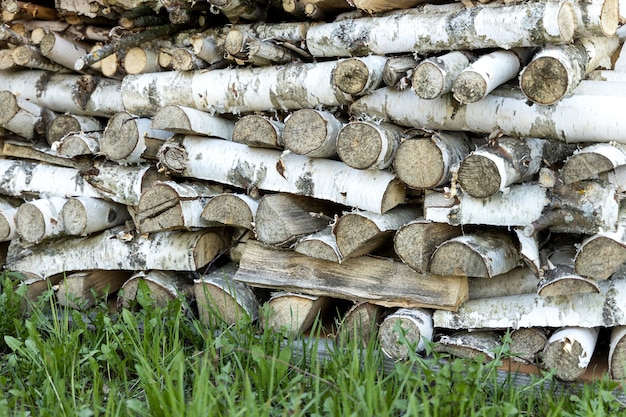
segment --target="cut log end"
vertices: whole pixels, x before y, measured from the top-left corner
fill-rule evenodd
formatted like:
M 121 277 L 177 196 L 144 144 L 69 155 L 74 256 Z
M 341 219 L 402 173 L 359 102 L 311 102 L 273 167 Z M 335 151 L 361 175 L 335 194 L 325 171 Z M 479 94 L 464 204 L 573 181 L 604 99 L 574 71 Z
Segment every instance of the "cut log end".
M 59 140 L 66 135 L 71 132 L 80 132 L 82 129 L 79 121 L 74 117 L 70 115 L 59 115 L 53 119 L 48 127 L 47 136 L 48 143 L 51 144 Z
M 439 275 L 449 275 L 475 277 L 489 277 L 490 275 L 483 258 L 477 253 L 462 243 L 448 241 L 441 245 L 434 253 L 430 261 L 429 271 L 434 274 Z
M 404 186 L 401 181 L 396 180 L 392 180 L 389 184 L 384 194 L 382 201 L 380 213 L 385 213 L 395 207 L 406 202 L 406 190 Z
M 524 94 L 531 100 L 537 103 L 547 105 L 555 103 L 565 95 L 569 87 L 568 82 L 569 79 L 567 70 L 558 59 L 551 57 L 545 57 L 532 61 L 523 71 L 520 78 L 520 86 Z
M 12 92 L 8 91 L 0 91 L 0 125 L 3 125 L 9 122 L 17 113 L 19 109 L 16 96 Z
M 534 362 L 536 357 L 545 347 L 548 339 L 544 331 L 536 328 L 520 328 L 511 333 L 510 351 L 514 357 L 529 362 Z
M 77 236 L 83 234 L 87 226 L 87 218 L 88 214 L 85 209 L 85 206 L 77 199 L 69 199 L 63 207 L 62 215 L 65 229 L 68 234 Z
M 44 216 L 38 207 L 29 203 L 24 203 L 19 207 L 15 217 L 17 233 L 27 242 L 40 242 L 45 237 L 46 229 Z
M 283 139 L 285 147 L 296 154 L 303 155 L 308 155 L 314 152 L 322 146 L 326 142 L 328 135 L 328 121 L 319 113 L 315 110 L 311 109 L 302 109 L 295 112 L 289 117 L 285 123 L 283 134 Z
M 461 162 L 458 172 L 458 181 L 464 192 L 473 197 L 478 198 L 485 198 L 494 195 L 500 190 L 502 181 L 498 167 L 492 159 L 479 155 L 472 154 L 468 156 Z
M 546 367 L 555 370 L 555 375 L 560 379 L 566 381 L 574 381 L 580 378 L 586 370 L 586 367 L 581 367 L 580 364 L 581 357 L 585 352 L 580 342 L 576 340 L 572 340 L 565 338 L 565 339 L 553 342 L 547 345 L 543 352 L 543 360 Z
M 566 162 L 561 172 L 561 176 L 565 184 L 571 184 L 578 181 L 589 179 L 597 177 L 597 173 L 608 171 L 614 168 L 613 164 L 606 156 L 596 153 L 580 153 L 570 157 Z
M 546 297 L 568 296 L 572 294 L 595 293 L 599 293 L 600 289 L 596 281 L 579 276 L 575 274 L 559 274 L 558 276 L 547 278 L 541 281 L 538 285 L 538 295 Z
M 201 214 L 202 218 L 207 221 L 212 221 L 231 226 L 242 227 L 248 229 L 252 229 L 255 213 L 250 206 L 243 201 L 242 197 L 230 194 L 223 194 L 214 197 L 207 202 Z
M 611 350 L 609 367 L 612 379 L 623 380 L 626 376 L 626 337 L 623 336 L 623 329 L 617 327 L 613 329 L 613 333 L 611 337 L 612 341 L 611 342 L 613 346 Z M 613 338 L 617 338 L 619 339 L 613 342 Z M 618 331 L 622 329 L 622 333 Z
M 435 187 L 442 184 L 446 176 L 446 168 L 440 148 L 429 139 L 410 139 L 402 142 L 398 147 L 394 160 L 394 167 L 399 179 L 411 188 L 418 189 L 426 189 Z
M 338 221 L 335 227 L 337 245 L 341 254 L 344 259 L 350 257 L 357 256 L 369 253 L 377 247 L 381 243 L 391 236 L 391 233 L 382 234 L 376 224 L 368 218 L 355 214 L 348 213 L 342 216 Z
M 358 122 L 348 124 L 342 128 L 337 138 L 337 152 L 340 159 L 350 166 L 357 169 L 365 169 L 369 168 L 376 163 L 381 152 L 382 148 L 382 139 L 379 132 L 372 126 L 366 123 Z
M 133 151 L 137 145 L 139 140 L 139 132 L 137 126 L 133 121 L 134 117 L 130 114 L 125 112 L 120 112 L 111 117 L 108 123 L 103 137 L 100 143 L 101 152 L 107 156 L 110 160 L 122 160 L 128 157 Z
M 601 12 L 600 17 L 601 28 L 604 35 L 608 37 L 614 36 L 616 33 L 620 23 L 620 15 L 623 15 L 623 11 L 620 10 L 620 0 L 605 0 L 602 4 Z
M 367 346 L 375 335 L 384 310 L 382 307 L 366 302 L 356 303 L 356 304 L 347 311 L 340 325 L 338 334 L 341 340 L 354 340 L 361 341 L 362 346 Z
M 184 111 L 178 106 L 164 106 L 155 115 L 152 120 L 152 128 L 157 129 L 169 130 L 173 132 L 187 134 L 191 132 L 192 128 L 188 118 Z
M 411 345 L 417 346 L 420 343 L 422 336 L 419 326 L 410 317 L 393 317 L 389 316 L 380 326 L 378 334 L 380 345 L 384 354 L 393 359 L 405 359 L 409 357 L 409 349 Z
M 434 350 L 440 352 L 445 352 L 458 357 L 472 359 L 482 355 L 484 356 L 484 361 L 487 362 L 494 359 L 496 350 L 501 344 L 500 336 L 496 333 L 491 331 L 478 331 L 474 332 L 462 331 L 449 336 L 442 336 L 435 346 Z
M 368 83 L 370 76 L 370 72 L 368 67 L 365 63 L 358 59 L 348 59 L 338 63 L 333 74 L 333 81 L 336 87 L 348 94 L 361 95 L 365 89 Z
M 604 236 L 598 236 L 585 243 L 575 257 L 575 272 L 584 277 L 588 277 L 597 280 L 607 280 L 626 260 L 626 248 L 616 241 Z
M 271 148 L 280 148 L 282 143 L 282 139 L 279 135 L 279 131 L 275 127 L 270 120 L 264 117 L 255 115 L 247 115 L 238 119 L 235 124 L 232 136 L 233 141 L 254 147 Z
M 439 97 L 443 92 L 445 85 L 445 77 L 440 67 L 431 62 L 423 61 L 414 70 L 412 78 L 412 88 L 420 98 L 427 99 L 433 99 Z
M 453 86 L 453 90 L 454 98 L 461 103 L 473 103 L 484 98 L 487 93 L 487 84 L 484 78 L 479 74 L 472 71 L 464 71 L 456 79 Z

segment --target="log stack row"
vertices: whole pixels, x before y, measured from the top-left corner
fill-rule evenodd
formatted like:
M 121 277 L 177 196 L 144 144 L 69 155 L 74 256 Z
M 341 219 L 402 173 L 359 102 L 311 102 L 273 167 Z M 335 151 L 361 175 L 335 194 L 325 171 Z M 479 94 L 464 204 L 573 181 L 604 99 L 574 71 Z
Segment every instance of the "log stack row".
M 434 340 L 436 349 L 458 355 L 492 357 L 506 334 L 519 361 L 551 369 L 563 380 L 581 379 L 595 358 L 615 379 L 626 375 L 626 280 L 622 271 L 626 256 L 626 210 L 621 203 L 626 184 L 626 121 L 620 113 L 626 106 L 626 53 L 622 54 L 620 31 L 623 20 L 617 0 L 557 0 L 499 4 L 394 2 L 322 0 L 270 2 L 258 1 L 57 1 L 52 5 L 4 0 L 0 44 L 0 123 L 3 143 L 0 164 L 0 234 L 6 254 L 5 269 L 20 272 L 32 296 L 54 284 L 60 304 L 86 309 L 101 295 L 116 293 L 118 302 L 129 307 L 144 285 L 158 301 L 182 295 L 194 300 L 202 320 L 250 318 L 270 327 L 305 333 L 318 316 L 330 317 L 329 329 L 343 336 L 367 339 L 376 333 L 387 356 L 398 359 Z

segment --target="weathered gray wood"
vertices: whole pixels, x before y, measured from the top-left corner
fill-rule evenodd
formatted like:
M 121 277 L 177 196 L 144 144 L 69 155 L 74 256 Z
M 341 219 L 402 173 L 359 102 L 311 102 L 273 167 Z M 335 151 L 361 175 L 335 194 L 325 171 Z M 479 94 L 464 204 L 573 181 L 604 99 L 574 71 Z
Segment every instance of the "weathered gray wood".
M 282 138 L 284 123 L 266 116 L 256 115 L 246 115 L 239 118 L 235 123 L 232 138 L 233 141 L 253 147 L 257 147 L 277 149 L 282 149 L 284 145 Z
M 454 356 L 465 358 L 475 358 L 480 355 L 484 355 L 484 362 L 486 363 L 494 359 L 496 354 L 496 350 L 502 345 L 501 338 L 499 334 L 493 331 L 462 331 L 447 335 L 443 335 L 437 341 L 434 350 L 438 352 L 446 352 Z
M 316 318 L 320 317 L 331 307 L 332 303 L 330 298 L 325 296 L 317 296 L 306 294 L 283 292 L 274 293 L 266 304 L 267 315 L 261 315 L 259 319 L 263 328 L 279 331 L 284 331 L 290 334 L 298 335 L 310 329 Z
M 412 74 L 412 87 L 418 96 L 424 99 L 433 99 L 451 91 L 456 77 L 475 59 L 473 55 L 465 51 L 452 51 L 438 56 L 426 58 L 416 66 Z
M 335 235 L 333 234 L 331 224 L 325 228 L 319 231 L 303 237 L 297 241 L 294 248 L 295 252 L 314 258 L 338 263 L 342 263 L 343 259 L 338 247 Z
M 224 118 L 210 115 L 209 113 L 182 106 L 165 106 L 159 110 L 152 119 L 151 126 L 153 129 L 165 130 L 181 134 L 187 134 L 217 137 L 228 140 L 232 138 L 235 122 Z
M 203 219 L 209 222 L 217 222 L 226 225 L 249 229 L 253 228 L 259 201 L 246 194 L 234 193 L 222 193 L 214 196 L 207 202 L 202 211 L 201 215 Z
M 384 317 L 385 309 L 380 306 L 366 302 L 358 302 L 353 305 L 345 314 L 340 323 L 337 334 L 340 341 L 347 341 L 354 340 L 359 341 L 363 347 L 367 346 L 373 339 L 373 337 L 377 337 L 378 326 Z
M 573 183 L 578 181 L 597 177 L 600 173 L 613 170 L 620 166 L 626 165 L 626 146 L 614 143 L 596 143 L 582 148 L 566 159 L 561 172 L 561 177 L 566 184 Z
M 0 126 L 17 134 L 27 139 L 34 140 L 44 135 L 51 121 L 56 116 L 53 112 L 20 96 L 6 90 L 0 92 Z

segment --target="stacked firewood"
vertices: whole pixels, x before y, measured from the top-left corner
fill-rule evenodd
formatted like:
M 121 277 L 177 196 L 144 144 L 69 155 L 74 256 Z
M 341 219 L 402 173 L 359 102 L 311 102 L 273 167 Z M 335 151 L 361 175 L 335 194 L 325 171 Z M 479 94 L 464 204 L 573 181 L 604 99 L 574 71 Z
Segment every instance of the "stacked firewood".
M 507 333 L 518 361 L 554 370 L 563 380 L 577 380 L 592 371 L 592 357 L 616 379 L 626 375 L 626 281 L 621 270 L 626 260 L 626 210 L 620 205 L 626 186 L 626 117 L 626 53 L 621 54 L 620 25 L 625 21 L 615 0 L 560 0 L 474 4 L 471 0 L 455 3 L 313 0 L 108 1 L 56 0 L 54 4 L 3 0 L 0 36 L 0 122 L 3 143 L 0 164 L 0 236 L 4 243 L 5 269 L 21 273 L 32 297 L 53 284 L 61 304 L 88 309 L 97 297 L 115 293 L 120 304 L 130 306 L 141 284 L 148 287 L 159 302 L 182 295 L 194 300 L 202 320 L 249 318 L 265 326 L 305 333 L 318 316 L 330 316 L 331 332 L 367 340 L 375 332 L 386 355 L 397 360 L 433 341 L 437 349 L 457 355 L 492 357 Z

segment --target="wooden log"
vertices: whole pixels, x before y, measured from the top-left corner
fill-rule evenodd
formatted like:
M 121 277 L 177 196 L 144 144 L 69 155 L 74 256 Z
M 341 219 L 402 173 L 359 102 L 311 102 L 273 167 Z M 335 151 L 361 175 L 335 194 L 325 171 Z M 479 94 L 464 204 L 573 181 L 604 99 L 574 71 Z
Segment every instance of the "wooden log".
M 403 140 L 398 146 L 393 162 L 394 169 L 399 179 L 410 188 L 417 189 L 429 189 L 441 186 L 449 182 L 452 177 L 452 171 L 470 151 L 470 141 L 463 132 L 435 132 L 429 137 L 416 137 Z
M 256 21 L 263 20 L 266 15 L 266 13 L 256 0 L 210 0 L 209 2 L 223 13 L 231 23 L 238 23 L 240 19 L 251 21 Z
M 319 260 L 290 251 L 275 249 L 248 240 L 240 262 L 240 267 L 234 279 L 253 286 L 291 291 L 298 291 L 356 301 L 365 301 L 387 307 L 415 307 L 436 308 L 456 310 L 463 301 L 467 299 L 467 277 L 437 276 L 417 273 L 402 263 L 386 259 L 370 257 L 359 257 L 347 260 L 341 264 Z
M 236 28 L 232 28 L 228 33 L 224 41 L 224 48 L 227 53 L 234 57 L 237 63 L 244 64 L 249 64 L 261 66 L 266 65 L 277 65 L 290 63 L 296 60 L 296 55 L 288 49 L 273 42 L 260 39 L 244 30 Z
M 229 252 L 229 256 L 231 261 L 237 264 L 239 264 L 244 250 L 248 241 L 252 238 L 252 234 L 251 230 L 245 228 L 235 227 L 233 230 L 233 235 L 231 240 L 231 244 Z
M 164 308 L 172 301 L 180 296 L 186 298 L 191 294 L 192 286 L 192 280 L 191 275 L 183 273 L 171 271 L 151 270 L 153 271 L 140 271 L 136 272 L 123 284 L 118 296 L 118 304 L 125 308 L 131 308 L 138 296 L 142 284 L 147 291 L 151 299 L 156 307 Z
M 88 54 L 88 50 L 89 46 L 83 42 L 76 41 L 72 38 L 64 36 L 57 32 L 50 31 L 45 34 L 39 46 L 41 54 L 45 56 L 52 61 L 70 69 L 74 69 L 74 62 L 82 56 Z
M 184 48 L 174 48 L 172 55 L 172 69 L 178 71 L 185 71 L 202 70 L 208 68 L 209 64 L 205 61 L 199 57 L 195 55 L 190 47 Z
M 544 164 L 550 166 L 560 162 L 575 151 L 575 147 L 544 139 L 526 138 L 501 137 L 473 151 L 461 161 L 457 174 L 458 182 L 464 192 L 473 197 L 484 198 L 491 196 L 515 183 L 519 183 L 533 179 Z
M 152 120 L 148 118 L 139 118 L 134 116 L 127 112 L 119 112 L 109 119 L 102 138 L 100 142 L 100 152 L 111 160 L 123 164 L 144 162 L 150 160 L 156 160 L 158 150 L 165 140 L 173 136 L 173 132 L 157 129 L 151 127 Z
M 403 205 L 395 208 L 384 214 L 380 214 L 363 211 L 355 211 L 343 213 L 336 222 L 333 228 L 333 232 L 336 237 L 337 246 L 344 260 L 348 258 L 371 253 L 385 245 L 390 243 L 397 230 L 403 226 L 421 215 L 420 207 L 413 205 Z
M 394 159 L 396 151 L 403 136 L 405 136 L 405 129 L 396 125 L 387 123 L 377 123 L 369 121 L 353 121 L 343 126 L 337 134 L 336 143 L 337 153 L 341 160 L 349 166 L 358 169 L 384 169 L 390 166 Z
M 338 161 L 310 158 L 291 153 L 283 154 L 279 151 L 257 148 L 251 148 L 241 144 L 215 139 L 186 136 L 179 145 L 173 144 L 166 144 L 161 148 L 159 160 L 163 167 L 182 176 L 214 181 L 250 190 L 257 189 L 291 193 L 308 196 L 370 211 L 383 213 L 405 201 L 405 190 L 392 174 L 375 171 L 355 170 Z M 368 193 L 363 193 L 362 184 L 368 183 Z M 219 160 L 210 156 L 216 154 L 223 155 Z M 341 183 L 334 182 L 334 178 L 342 178 Z
M 99 271 L 94 271 L 78 272 L 67 275 L 57 286 L 56 295 L 58 304 L 64 306 L 76 309 L 88 309 L 94 306 L 98 299 L 117 292 L 122 286 L 131 276 L 133 272 L 127 271 Z
M 18 238 L 17 229 L 15 222 L 15 215 L 17 211 L 19 206 L 15 206 L 10 203 L 8 203 L 6 199 L 2 198 L 0 201 L 0 242 L 4 242 L 12 240 Z
M 17 241 L 12 241 L 8 251 L 6 267 L 14 271 L 32 273 L 43 277 L 63 272 L 97 269 L 112 270 L 147 270 L 152 269 L 178 271 L 194 271 L 205 266 L 229 244 L 229 231 L 222 229 L 214 229 L 190 232 L 170 232 L 156 233 L 147 238 L 129 233 L 122 225 L 87 237 L 71 238 L 61 240 L 57 239 L 34 246 L 24 247 Z
M 516 227 L 513 231 L 517 239 L 517 243 L 519 247 L 519 253 L 523 261 L 534 273 L 537 277 L 541 277 L 542 273 L 542 267 L 540 257 L 539 241 L 536 235 L 527 236 L 524 232 L 524 228 L 520 227 Z
M 555 372 L 555 376 L 560 379 L 566 381 L 574 381 L 580 378 L 587 369 L 596 346 L 599 332 L 599 328 L 587 328 L 570 327 L 557 330 L 550 337 L 542 355 L 543 360 L 545 367 Z
M 139 74 L 159 72 L 163 69 L 159 64 L 159 55 L 158 46 L 150 44 L 143 47 L 132 47 L 125 52 L 122 62 L 122 66 L 126 74 Z
M 550 252 L 545 255 L 546 263 L 543 267 L 543 279 L 539 282 L 537 291 L 539 295 L 552 297 L 563 296 L 568 296 L 575 293 L 599 293 L 600 289 L 596 281 L 576 274 L 574 270 L 574 260 L 576 253 L 575 245 L 568 243 L 558 243 L 553 241 L 543 251 Z
M 232 139 L 235 122 L 221 117 L 213 116 L 205 112 L 182 106 L 173 106 L 164 106 L 156 113 L 152 119 L 152 128 L 156 129 L 169 131 L 181 134 L 197 135 L 217 137 L 228 140 Z
M 539 280 L 537 275 L 534 270 L 526 266 L 518 266 L 509 271 L 495 276 L 487 280 L 483 278 L 469 278 L 469 299 L 472 300 L 484 298 L 501 297 L 513 295 L 528 294 L 536 293 Z
M 411 86 L 418 96 L 424 99 L 433 99 L 451 91 L 455 80 L 460 73 L 475 59 L 470 53 L 463 51 L 451 51 L 438 56 L 427 58 L 420 62 L 415 68 L 412 74 L 411 82 Z
M 55 285 L 59 284 L 64 278 L 65 274 L 58 274 L 48 277 L 43 278 L 32 274 L 22 274 L 25 278 L 17 285 L 26 287 L 25 295 L 21 303 L 21 310 L 25 312 L 29 312 L 33 311 L 33 306 L 45 292 L 55 288 Z
M 85 236 L 95 232 L 105 230 L 123 224 L 131 218 L 126 206 L 122 204 L 95 198 L 83 197 L 68 198 L 62 208 L 61 215 L 66 234 L 74 236 Z
M 284 128 L 284 123 L 266 116 L 258 115 L 245 115 L 236 120 L 232 134 L 232 141 L 254 147 L 277 149 L 284 149 L 284 144 L 282 136 Z
M 210 227 L 217 224 L 206 221 L 201 214 L 207 202 L 214 196 L 224 191 L 222 186 L 188 182 L 184 184 L 168 181 L 163 182 L 159 181 L 154 183 L 147 189 L 143 191 L 139 200 L 134 218 L 136 226 L 141 233 L 150 233 L 169 230 L 190 230 L 197 228 Z
M 620 166 L 626 165 L 626 147 L 622 145 L 614 143 L 600 143 L 586 146 L 578 150 L 566 159 L 561 172 L 561 178 L 565 184 L 570 184 L 578 181 L 597 177 L 600 173 L 613 170 Z
M 383 84 L 383 79 L 382 77 L 387 58 L 383 56 L 370 55 L 366 57 L 351 58 L 340 61 L 336 66 L 333 75 L 333 82 L 335 87 L 347 94 L 355 96 L 360 96 L 368 94 Z
M 223 39 L 219 39 L 225 37 L 226 33 L 220 35 L 216 30 L 211 30 L 191 36 L 191 43 L 195 55 L 211 65 L 220 63 L 224 61 Z
M 432 320 L 432 312 L 425 309 L 415 309 L 401 308 L 393 313 L 385 317 L 380 326 L 378 332 L 378 339 L 383 353 L 388 357 L 395 360 L 400 360 L 410 358 L 409 351 L 420 353 L 426 349 L 426 344 L 432 341 L 434 332 Z
M 382 78 L 383 82 L 386 86 L 398 89 L 404 89 L 411 86 L 411 79 L 410 75 L 418 64 L 419 61 L 412 55 L 403 55 L 392 57 L 388 57 L 383 69 Z
M 18 235 L 26 242 L 35 243 L 39 243 L 44 240 L 65 234 L 65 229 L 62 216 L 63 205 L 67 202 L 67 198 L 52 196 L 47 198 L 37 199 L 20 205 L 15 215 L 15 221 Z
M 332 231 L 332 226 L 329 226 L 319 231 L 303 237 L 299 239 L 295 245 L 294 250 L 295 252 L 314 258 L 339 263 L 341 263 L 343 259 L 338 247 L 337 244 L 336 238 Z
M 287 247 L 294 243 L 298 238 L 325 228 L 334 214 L 340 211 L 340 208 L 332 205 L 327 202 L 303 196 L 281 193 L 277 194 L 269 194 L 262 197 L 259 202 L 255 217 L 255 234 L 258 240 L 269 245 Z
M 453 226 L 443 223 L 429 221 L 422 218 L 407 223 L 398 229 L 394 236 L 394 249 L 397 254 L 404 263 L 419 273 L 427 273 L 428 269 L 428 264 L 432 255 L 436 248 L 444 242 L 454 237 L 461 235 L 462 231 L 459 227 Z
M 243 112 L 285 110 L 307 108 L 315 108 L 319 106 L 336 106 L 353 102 L 352 97 L 336 89 L 331 81 L 337 61 L 311 63 L 295 63 L 278 66 L 243 68 L 229 68 L 203 72 L 175 73 L 170 72 L 134 75 L 125 77 L 122 84 L 122 99 L 126 110 L 136 115 L 147 116 L 153 115 L 163 106 L 176 104 L 211 112 L 239 114 Z
M 30 44 L 30 41 L 27 36 L 23 36 L 23 35 L 13 30 L 7 25 L 3 25 L 0 29 L 0 40 L 7 42 L 15 46 L 24 45 Z
M 567 297 L 542 297 L 537 294 L 525 294 L 501 297 L 486 298 L 467 301 L 460 306 L 457 312 L 438 310 L 433 315 L 435 327 L 455 329 L 512 329 L 532 327 L 562 327 L 567 326 L 592 327 L 612 327 L 626 324 L 626 310 L 621 302 L 626 290 L 626 282 L 622 278 L 599 283 L 600 293 L 573 294 Z
M 252 231 L 254 224 L 257 210 L 260 202 L 246 194 L 236 193 L 224 193 L 215 195 L 207 202 L 202 211 L 201 216 L 206 222 L 217 222 L 225 225 L 244 228 Z
M 62 138 L 71 133 L 80 133 L 89 134 L 104 131 L 104 126 L 100 120 L 91 116 L 86 116 L 66 114 L 56 115 L 56 117 L 49 122 L 46 134 L 46 141 L 52 146 L 54 142 L 61 140 Z
M 626 374 L 626 356 L 624 346 L 626 339 L 624 339 L 624 335 L 626 335 L 626 326 L 616 326 L 611 330 L 610 341 L 610 346 L 608 359 L 609 369 L 609 374 L 613 379 L 622 380 Z
M 41 5 L 28 2 L 13 0 L 5 0 L 2 4 L 2 19 L 4 23 L 19 20 L 31 20 L 35 19 L 42 20 L 54 20 L 58 18 L 58 16 L 55 9 Z
M 41 54 L 40 49 L 32 45 L 21 45 L 12 50 L 11 58 L 15 65 L 32 69 L 41 70 L 60 73 L 67 72 L 67 69 L 61 65 L 53 62 L 49 59 Z
M 547 343 L 548 338 L 545 330 L 540 328 L 522 328 L 511 331 L 509 349 L 515 361 L 534 364 L 538 361 L 540 354 L 544 349 Z
M 429 263 L 429 271 L 434 274 L 441 275 L 458 275 L 472 277 L 490 278 L 509 271 L 522 264 L 513 240 L 506 234 L 485 231 L 454 237 L 441 244 L 434 252 Z
M 4 71 L 11 69 L 18 69 L 18 64 L 14 60 L 13 55 L 14 49 L 0 49 L 0 70 Z
M 258 320 L 259 302 L 252 289 L 245 284 L 233 280 L 238 266 L 231 263 L 206 274 L 194 280 L 193 291 L 198 308 L 199 320 L 210 327 L 223 323 L 233 325 L 243 321 L 247 322 Z
M 46 145 L 39 143 L 26 142 L 22 140 L 18 140 L 4 139 L 1 152 L 5 159 L 19 159 L 37 161 L 47 164 L 63 167 L 82 169 L 86 169 L 92 166 L 92 162 L 84 160 L 74 160 L 61 156 Z
M 442 335 L 437 341 L 433 349 L 437 352 L 445 352 L 457 357 L 473 359 L 482 356 L 485 363 L 495 359 L 496 354 L 496 350 L 502 346 L 501 337 L 497 332 L 491 331 L 461 331 L 448 335 Z
M 345 124 L 332 113 L 327 111 L 312 109 L 300 109 L 289 115 L 285 120 L 282 137 L 285 149 L 289 150 L 296 154 L 312 157 L 327 158 L 332 158 L 336 156 L 337 152 L 336 146 L 338 133 Z
M 523 93 L 532 101 L 540 104 L 551 105 L 566 96 L 570 96 L 586 75 L 600 66 L 607 68 L 611 67 L 610 58 L 619 46 L 619 37 L 612 37 L 583 38 L 575 40 L 572 44 L 553 46 L 546 46 L 537 54 L 533 58 L 520 74 L 520 87 Z
M 610 37 L 616 34 L 617 29 L 619 25 L 620 14 L 619 7 L 619 0 L 593 0 L 588 2 L 577 0 L 573 2 L 575 7 L 577 22 L 575 33 L 575 38 L 588 37 Z
M 338 332 L 338 338 L 340 342 L 347 343 L 350 341 L 355 341 L 364 347 L 368 346 L 377 336 L 378 326 L 384 317 L 385 308 L 366 302 L 353 303 L 355 304 L 346 312 L 339 325 Z
M 307 33 L 307 47 L 314 56 L 321 57 L 364 56 L 370 54 L 383 55 L 387 54 L 412 52 L 423 54 L 445 50 L 467 50 L 499 47 L 504 48 L 536 46 L 546 43 L 562 44 L 572 40 L 576 26 L 576 11 L 571 3 L 531 3 L 496 7 L 478 6 L 469 10 L 462 5 L 453 8 L 449 5 L 433 6 L 418 6 L 419 13 L 414 13 L 340 21 L 312 26 Z M 497 28 L 502 26 L 512 28 L 504 36 Z
M 518 76 L 520 71 L 527 61 L 531 53 L 529 48 L 516 48 L 512 50 L 507 50 L 499 49 L 489 53 L 480 56 L 460 72 L 455 79 L 452 88 L 455 99 L 461 103 L 468 103 L 475 102 L 483 98 L 497 87 Z
M 47 128 L 50 122 L 56 116 L 53 112 L 45 108 L 20 97 L 20 96 L 6 90 L 0 92 L 0 126 L 30 140 L 36 139 L 44 135 Z
M 330 297 L 286 292 L 274 293 L 266 305 L 267 314 L 259 317 L 262 328 L 265 329 L 278 331 L 293 335 L 299 335 L 310 329 L 316 319 L 319 319 L 332 305 Z
M 372 117 L 398 124 L 402 126 L 439 130 L 470 131 L 488 133 L 499 131 L 504 134 L 516 137 L 533 137 L 558 140 L 568 143 L 620 141 L 620 134 L 626 127 L 621 125 L 619 113 L 615 110 L 625 105 L 626 96 L 620 94 L 624 86 L 620 83 L 601 82 L 606 87 L 600 96 L 598 92 L 598 81 L 589 81 L 583 80 L 573 96 L 564 98 L 551 106 L 527 106 L 527 99 L 520 90 L 506 86 L 499 87 L 481 101 L 460 106 L 449 94 L 430 100 L 421 99 L 411 91 L 400 91 L 384 87 L 355 101 L 350 107 L 350 113 L 354 115 L 368 114 Z
M 51 144 L 51 149 L 63 157 L 70 158 L 85 155 L 96 155 L 100 152 L 99 143 L 102 137 L 102 132 L 92 132 L 87 134 L 83 133 L 72 133 L 68 134 L 57 141 Z

